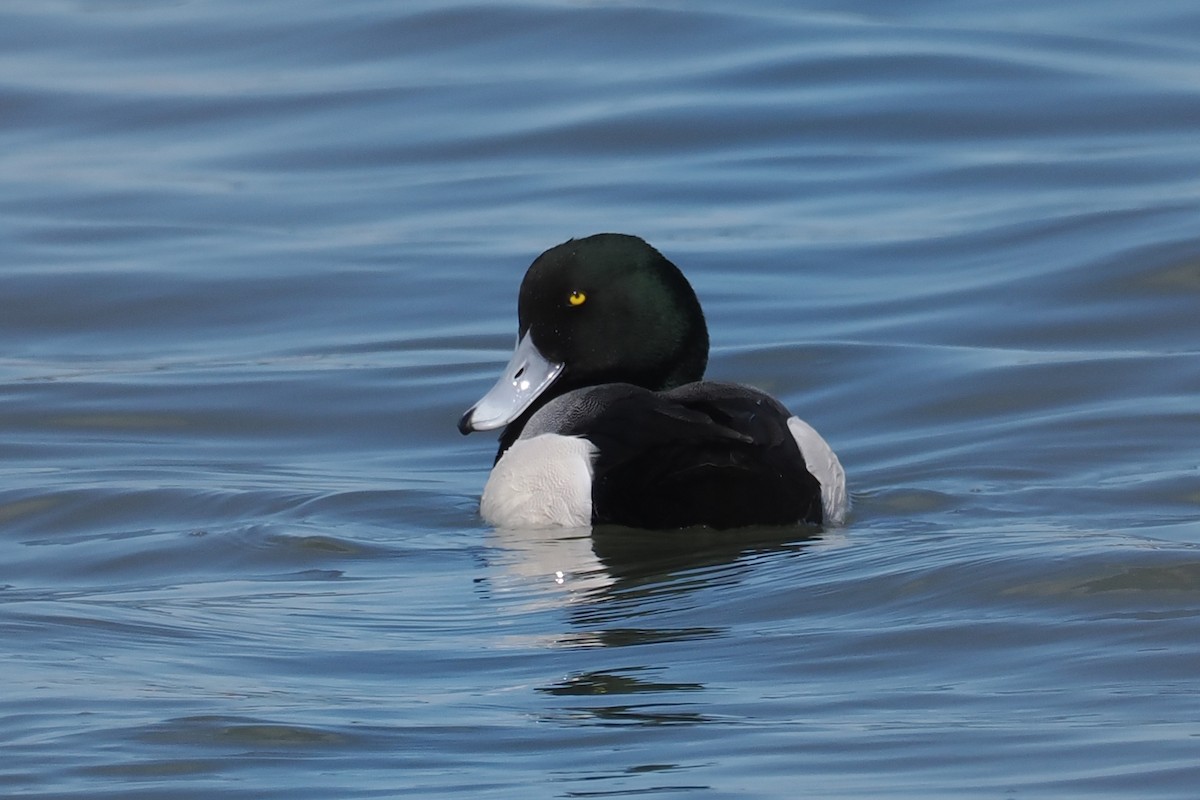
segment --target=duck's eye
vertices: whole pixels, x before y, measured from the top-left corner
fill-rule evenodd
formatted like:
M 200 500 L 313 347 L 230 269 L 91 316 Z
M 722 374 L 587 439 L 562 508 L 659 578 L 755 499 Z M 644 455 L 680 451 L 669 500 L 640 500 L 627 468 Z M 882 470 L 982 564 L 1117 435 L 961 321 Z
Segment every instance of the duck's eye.
M 584 292 L 576 290 L 572 292 L 568 297 L 568 302 L 572 307 L 577 307 L 581 305 L 586 301 L 587 297 Z

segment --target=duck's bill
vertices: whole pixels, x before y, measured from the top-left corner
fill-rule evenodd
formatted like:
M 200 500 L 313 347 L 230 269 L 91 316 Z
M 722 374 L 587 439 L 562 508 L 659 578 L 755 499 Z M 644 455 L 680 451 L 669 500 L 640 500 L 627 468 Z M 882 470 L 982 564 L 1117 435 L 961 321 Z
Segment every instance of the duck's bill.
M 563 364 L 550 361 L 543 356 L 532 341 L 530 334 L 526 332 L 521 338 L 511 359 L 497 382 L 460 420 L 458 427 L 463 434 L 499 428 L 515 420 L 531 405 L 536 398 L 556 380 L 564 368 Z

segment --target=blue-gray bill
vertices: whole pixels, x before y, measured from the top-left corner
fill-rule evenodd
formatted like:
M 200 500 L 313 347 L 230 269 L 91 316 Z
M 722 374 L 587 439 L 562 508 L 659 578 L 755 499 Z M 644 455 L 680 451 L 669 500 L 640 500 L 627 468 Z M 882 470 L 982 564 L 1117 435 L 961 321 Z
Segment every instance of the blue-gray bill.
M 533 342 L 530 333 L 526 332 L 520 339 L 510 360 L 495 385 L 472 407 L 461 418 L 458 428 L 464 435 L 474 431 L 492 430 L 503 427 L 517 418 L 532 404 L 535 399 L 555 381 L 564 368 L 564 364 L 550 361 L 539 351 Z

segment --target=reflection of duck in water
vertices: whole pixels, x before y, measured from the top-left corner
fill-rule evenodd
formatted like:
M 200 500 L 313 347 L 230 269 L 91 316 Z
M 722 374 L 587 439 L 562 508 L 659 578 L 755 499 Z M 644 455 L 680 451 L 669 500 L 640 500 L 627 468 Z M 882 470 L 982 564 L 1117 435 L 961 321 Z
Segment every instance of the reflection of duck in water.
M 794 526 L 759 526 L 725 531 L 702 528 L 660 531 L 650 536 L 643 530 L 614 526 L 562 529 L 495 528 L 487 532 L 486 573 L 476 581 L 476 591 L 494 598 L 505 597 L 507 604 L 522 611 L 569 607 L 571 629 L 554 633 L 547 641 L 553 646 L 609 646 L 714 637 L 725 628 L 691 624 L 683 627 L 664 621 L 653 622 L 645 613 L 652 607 L 660 611 L 687 606 L 682 597 L 714 588 L 736 592 L 746 579 L 779 569 L 792 576 L 794 567 L 781 566 L 792 559 L 822 554 L 846 546 L 850 541 L 837 531 Z
M 518 307 L 520 341 L 500 380 L 458 423 L 462 433 L 504 427 L 496 462 L 481 500 L 481 513 L 493 526 L 511 528 L 579 527 L 607 523 L 637 528 L 666 529 L 701 525 L 714 528 L 805 523 L 840 525 L 848 508 L 844 474 L 837 457 L 819 434 L 766 394 L 745 386 L 702 381 L 708 355 L 708 334 L 699 302 L 680 270 L 640 238 L 617 234 L 601 234 L 552 247 L 533 262 L 521 284 Z
M 659 532 L 656 536 L 645 536 L 645 531 L 615 526 L 598 526 L 594 528 L 555 529 L 497 528 L 489 533 L 488 542 L 497 552 L 486 560 L 492 568 L 489 582 L 492 588 L 558 585 L 547 600 L 554 605 L 565 596 L 574 601 L 596 601 L 629 587 L 673 582 L 679 575 L 699 569 L 731 565 L 755 554 L 825 550 L 846 544 L 838 535 L 812 528 L 780 527 L 755 527 L 729 531 L 695 528 Z M 704 583 L 688 582 L 689 589 L 697 588 Z

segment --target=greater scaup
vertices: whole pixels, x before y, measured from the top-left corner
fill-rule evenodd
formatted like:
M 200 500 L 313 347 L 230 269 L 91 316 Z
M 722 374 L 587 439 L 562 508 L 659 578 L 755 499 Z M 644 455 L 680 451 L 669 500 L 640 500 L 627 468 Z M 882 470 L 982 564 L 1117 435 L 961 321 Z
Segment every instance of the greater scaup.
M 546 251 L 532 263 L 521 285 L 518 300 L 519 335 L 516 350 L 498 382 L 458 423 L 461 433 L 504 427 L 493 469 L 481 498 L 481 514 L 491 525 L 507 528 L 572 527 L 606 523 L 653 530 L 699 526 L 729 528 L 760 524 L 842 524 L 849 504 L 842 465 L 822 436 L 771 397 L 750 387 L 702 380 L 710 346 L 704 316 L 694 291 L 677 267 L 639 237 L 607 233 L 566 242 Z

